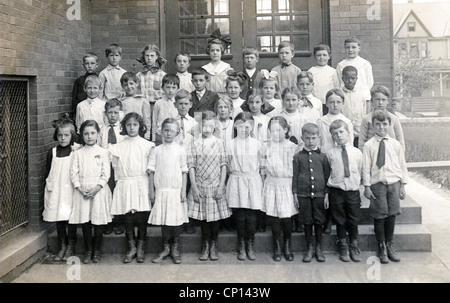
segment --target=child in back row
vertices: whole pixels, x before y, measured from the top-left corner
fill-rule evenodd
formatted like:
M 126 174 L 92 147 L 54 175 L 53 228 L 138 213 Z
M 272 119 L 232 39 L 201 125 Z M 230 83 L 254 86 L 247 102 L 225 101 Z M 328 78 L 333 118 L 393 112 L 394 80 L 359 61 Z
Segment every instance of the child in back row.
M 122 96 L 122 87 L 120 81 L 121 76 L 127 71 L 119 66 L 122 56 L 122 48 L 117 44 L 111 44 L 106 48 L 105 52 L 108 62 L 108 66 L 99 73 L 99 77 L 101 82 L 101 89 L 100 98 L 105 101 L 113 98 L 117 98 Z
M 272 68 L 271 71 L 277 72 L 277 79 L 280 92 L 281 91 L 286 88 L 297 86 L 298 78 L 297 78 L 301 71 L 299 67 L 293 64 L 292 60 L 295 55 L 295 49 L 294 44 L 289 41 L 282 41 L 278 46 L 278 56 L 280 60 L 280 64 Z
M 100 128 L 107 122 L 104 114 L 105 108 L 105 101 L 99 98 L 99 96 L 102 90 L 102 83 L 99 77 L 95 75 L 92 75 L 87 77 L 85 82 L 84 89 L 87 95 L 87 99 L 79 103 L 77 106 L 75 118 L 76 126 L 79 131 L 82 123 L 87 120 L 95 120 L 98 124 Z
M 97 71 L 99 64 L 99 60 L 96 54 L 92 52 L 87 52 L 83 57 L 83 66 L 86 72 L 85 74 L 77 78 L 74 83 L 72 93 L 72 107 L 73 113 L 75 116 L 77 106 L 79 103 L 87 99 L 87 95 L 84 89 L 84 86 L 86 78 L 91 75 L 98 75 Z
M 256 66 L 259 59 L 259 52 L 256 47 L 246 46 L 243 51 L 243 58 L 245 67 L 242 73 L 244 80 L 244 85 L 242 91 L 240 95 L 241 99 L 246 100 L 249 93 L 249 91 L 253 90 L 259 87 L 259 84 L 262 79 L 262 75 L 260 70 Z
M 184 89 L 191 93 L 195 88 L 192 82 L 192 75 L 188 70 L 189 67 L 191 63 L 191 57 L 188 53 L 184 52 L 178 52 L 175 57 L 174 61 L 176 66 L 177 71 L 176 75 L 179 77 L 180 81 L 180 89 Z

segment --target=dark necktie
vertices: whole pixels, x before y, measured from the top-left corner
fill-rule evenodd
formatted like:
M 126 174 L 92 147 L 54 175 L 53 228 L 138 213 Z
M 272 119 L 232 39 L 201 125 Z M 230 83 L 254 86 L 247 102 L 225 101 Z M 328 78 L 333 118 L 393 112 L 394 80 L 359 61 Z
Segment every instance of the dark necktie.
M 117 142 L 116 136 L 114 130 L 114 125 L 110 125 L 110 127 L 108 133 L 108 143 L 112 144 L 116 144 Z
M 345 145 L 342 145 L 342 156 L 344 167 L 344 176 L 346 177 L 350 177 L 349 160 L 347 150 Z
M 183 115 L 180 119 L 180 127 L 182 132 L 183 140 L 185 137 L 185 130 L 184 119 L 186 119 Z
M 313 105 L 310 100 L 306 97 L 302 97 L 301 100 L 302 102 L 304 107 L 308 107 L 313 108 Z
M 380 142 L 377 158 L 376 163 L 377 167 L 380 168 L 384 166 L 385 162 L 385 141 L 384 143 L 385 138 L 382 138 Z

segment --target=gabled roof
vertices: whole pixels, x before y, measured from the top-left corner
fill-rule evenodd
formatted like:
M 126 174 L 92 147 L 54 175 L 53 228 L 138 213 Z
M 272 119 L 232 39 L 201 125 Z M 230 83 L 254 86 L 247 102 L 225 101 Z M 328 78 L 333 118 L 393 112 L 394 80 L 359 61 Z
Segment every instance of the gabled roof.
M 393 13 L 394 35 L 395 36 L 411 14 L 415 17 L 427 33 L 432 37 L 441 37 L 450 36 L 450 2 L 424 2 L 420 3 L 393 3 Z

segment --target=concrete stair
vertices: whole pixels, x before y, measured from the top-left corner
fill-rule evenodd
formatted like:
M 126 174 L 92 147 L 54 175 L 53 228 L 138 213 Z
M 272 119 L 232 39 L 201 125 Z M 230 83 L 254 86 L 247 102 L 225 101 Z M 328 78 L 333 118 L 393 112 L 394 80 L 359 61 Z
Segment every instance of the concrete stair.
M 396 251 L 412 251 L 431 252 L 431 234 L 422 224 L 422 207 L 415 201 L 407 195 L 406 199 L 401 201 L 402 214 L 397 217 L 394 238 Z M 362 251 L 375 251 L 377 247 L 373 226 L 373 219 L 369 217 L 368 211 L 369 201 L 362 196 L 362 202 L 361 209 L 362 213 L 361 220 L 359 227 L 359 246 Z M 108 235 L 104 235 L 104 246 L 103 251 L 107 254 L 125 254 L 127 247 L 126 240 L 124 234 L 120 235 L 113 234 Z M 162 250 L 161 227 L 148 225 L 148 230 L 147 239 L 145 244 L 147 253 L 155 254 Z M 182 251 L 188 253 L 200 252 L 201 248 L 201 236 L 200 227 L 196 226 L 196 232 L 193 234 L 182 234 L 181 239 Z M 223 229 L 219 235 L 219 249 L 223 252 L 232 252 L 236 250 L 237 244 L 237 233 Z M 255 251 L 268 252 L 272 251 L 272 234 L 269 226 L 266 231 L 261 233 L 257 233 L 255 237 Z M 334 225 L 331 234 L 323 236 L 323 251 L 337 251 L 335 226 Z M 305 242 L 304 233 L 292 233 L 292 242 L 291 247 L 294 252 L 300 252 L 305 250 Z M 49 236 L 48 242 L 49 252 L 56 253 L 58 249 L 56 232 L 52 232 Z M 78 239 L 76 249 L 77 253 L 84 253 L 84 246 L 81 231 L 81 227 L 78 230 Z

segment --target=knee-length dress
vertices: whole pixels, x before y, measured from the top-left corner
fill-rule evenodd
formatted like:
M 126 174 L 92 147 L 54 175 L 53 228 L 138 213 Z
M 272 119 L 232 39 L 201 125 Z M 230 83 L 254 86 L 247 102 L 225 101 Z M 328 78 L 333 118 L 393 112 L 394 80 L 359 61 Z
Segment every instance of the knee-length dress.
M 223 187 L 222 198 L 218 200 L 215 197 L 216 190 L 219 186 L 221 177 L 221 171 L 222 167 L 227 165 L 223 140 L 215 137 L 205 140 L 201 138 L 192 141 L 187 156 L 188 169 L 195 168 L 195 180 L 199 191 L 202 196 L 199 202 L 195 202 L 192 193 L 192 185 L 187 198 L 188 202 L 188 217 L 199 220 L 206 220 L 207 222 L 216 221 L 230 217 L 231 211 L 228 206 L 226 196 L 226 188 Z
M 258 140 L 251 137 L 243 139 L 237 137 L 230 141 L 226 147 L 226 152 L 230 174 L 227 185 L 227 194 L 228 204 L 230 208 L 243 208 L 257 210 L 262 210 L 262 179 L 260 173 L 260 168 L 262 156 L 262 145 Z
M 78 189 L 74 191 L 73 200 L 73 209 L 69 221 L 70 224 L 80 224 L 90 222 L 95 225 L 104 225 L 111 222 L 111 218 L 110 210 L 112 195 L 109 186 L 107 185 L 110 175 L 110 160 L 108 151 L 95 144 L 91 146 L 86 145 L 80 149 L 76 150 L 73 154 L 73 159 L 71 167 L 70 176 L 74 188 L 81 187 L 87 189 L 92 189 L 101 184 L 102 188 L 92 199 L 86 200 Z
M 72 204 L 74 188 L 70 178 L 70 170 L 73 152 L 71 152 L 67 157 L 57 157 L 57 152 L 56 154 L 57 146 L 51 149 L 52 155 L 51 168 L 48 176 L 46 180 L 44 199 L 44 203 L 43 220 L 49 222 L 64 221 L 68 221 L 70 217 L 72 209 Z
M 112 156 L 112 164 L 114 169 L 116 181 L 116 185 L 113 196 L 111 210 L 111 215 L 119 215 L 131 212 L 151 211 L 151 204 L 149 200 L 149 180 L 146 172 L 149 158 L 151 152 L 155 146 L 154 143 L 147 140 L 139 136 L 134 137 L 128 137 L 116 144 L 110 145 L 109 150 Z
M 263 205 L 262 209 L 267 215 L 282 218 L 288 218 L 298 213 L 297 209 L 294 202 L 294 197 L 292 192 L 293 160 L 294 156 L 298 150 L 298 146 L 290 141 L 286 140 L 282 143 L 276 143 L 272 141 L 267 144 L 264 148 L 263 157 L 263 169 L 266 174 L 266 178 L 264 182 L 263 191 Z
M 187 202 L 181 203 L 182 173 L 188 173 L 186 161 L 186 154 L 182 146 L 174 142 L 171 143 L 164 143 L 154 148 L 153 152 L 150 153 L 149 163 L 147 169 L 154 172 L 155 202 L 152 208 L 149 218 L 148 223 L 155 225 L 178 226 L 188 222 L 187 209 Z

